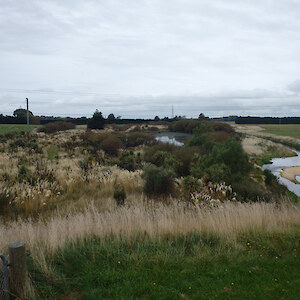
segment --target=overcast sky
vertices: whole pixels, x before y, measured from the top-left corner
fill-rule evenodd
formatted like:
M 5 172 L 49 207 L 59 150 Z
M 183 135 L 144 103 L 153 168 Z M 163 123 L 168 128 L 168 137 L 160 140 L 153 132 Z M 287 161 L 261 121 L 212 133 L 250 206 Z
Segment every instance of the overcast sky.
M 138 117 L 171 116 L 172 104 L 175 114 L 196 117 L 202 112 L 207 116 L 244 115 L 300 116 L 300 0 L 94 0 L 23 0 L 0 0 L 0 113 L 11 114 L 16 108 L 25 107 L 25 98 L 29 97 L 31 110 L 37 115 L 90 116 L 97 108 L 105 115 L 112 113 L 126 117 Z

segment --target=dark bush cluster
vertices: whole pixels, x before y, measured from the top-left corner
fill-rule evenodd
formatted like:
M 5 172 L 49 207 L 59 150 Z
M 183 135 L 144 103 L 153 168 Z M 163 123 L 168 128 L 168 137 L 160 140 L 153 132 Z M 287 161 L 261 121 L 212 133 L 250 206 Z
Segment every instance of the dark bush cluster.
M 114 191 L 113 196 L 119 206 L 124 204 L 125 200 L 127 196 L 125 190 L 124 185 L 120 183 L 116 183 L 114 186 Z
M 107 153 L 111 155 L 117 155 L 119 150 L 121 149 L 122 145 L 122 143 L 119 138 L 118 138 L 114 136 L 109 136 L 102 141 L 100 145 L 101 149 L 105 151 Z
M 149 147 L 145 149 L 144 157 L 145 161 L 149 162 L 159 167 L 165 167 L 173 169 L 177 177 L 186 176 L 190 174 L 190 167 L 191 163 L 195 158 L 195 154 L 200 150 L 196 147 L 179 147 L 171 144 L 165 143 L 157 143 L 155 146 Z
M 23 148 L 34 151 L 36 153 L 41 153 L 41 149 L 37 143 L 36 139 L 27 139 L 26 136 L 20 136 L 20 137 L 14 140 L 9 143 L 9 151 L 14 152 L 18 147 Z
M 41 132 L 45 132 L 47 134 L 56 133 L 54 132 L 69 130 L 69 129 L 73 129 L 75 128 L 75 124 L 69 122 L 57 121 L 59 122 L 54 122 L 48 123 L 44 125 L 43 126 L 40 130 Z
M 140 132 L 132 132 L 134 133 L 129 133 L 129 134 L 124 136 L 123 140 L 126 147 L 134 147 L 142 145 L 150 145 L 155 143 L 155 139 L 153 136 Z
M 139 168 L 141 167 L 141 155 L 139 152 L 136 156 L 133 151 L 123 151 L 117 161 L 117 164 L 120 168 L 125 169 L 129 171 L 134 171 Z

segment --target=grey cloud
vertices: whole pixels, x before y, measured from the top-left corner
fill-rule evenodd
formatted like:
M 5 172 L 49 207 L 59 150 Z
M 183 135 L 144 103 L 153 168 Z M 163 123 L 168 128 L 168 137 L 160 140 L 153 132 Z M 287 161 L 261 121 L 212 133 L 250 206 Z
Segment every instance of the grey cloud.
M 195 116 L 204 107 L 208 113 L 221 114 L 243 113 L 247 111 L 268 114 L 300 112 L 296 103 L 299 92 L 298 82 L 288 85 L 299 77 L 300 47 L 300 1 L 284 0 L 271 1 L 265 0 L 202 0 L 115 0 L 93 1 L 73 0 L 15 1 L 0 1 L 0 62 L 2 71 L 0 75 L 0 109 L 11 112 L 17 103 L 27 95 L 31 96 L 37 111 L 58 113 L 89 114 L 98 107 L 108 113 L 112 110 L 126 113 L 132 117 L 137 116 L 169 113 L 172 103 L 185 114 Z M 9 103 L 2 103 L 4 94 L 14 100 Z M 280 105 L 287 108 L 279 110 Z
M 290 84 L 289 84 L 287 88 L 289 88 L 287 89 L 295 93 L 300 94 L 300 79 L 298 79 L 296 80 Z

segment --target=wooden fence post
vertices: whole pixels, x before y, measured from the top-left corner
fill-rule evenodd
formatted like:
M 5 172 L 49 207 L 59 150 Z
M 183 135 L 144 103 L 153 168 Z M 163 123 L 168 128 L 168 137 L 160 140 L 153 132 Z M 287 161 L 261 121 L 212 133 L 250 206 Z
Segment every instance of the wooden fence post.
M 9 269 L 10 279 L 10 291 L 12 296 L 18 298 L 22 299 L 25 295 L 26 291 L 27 269 L 26 271 L 25 242 L 15 242 L 9 244 L 8 249 L 9 247 L 9 261 L 10 265 Z

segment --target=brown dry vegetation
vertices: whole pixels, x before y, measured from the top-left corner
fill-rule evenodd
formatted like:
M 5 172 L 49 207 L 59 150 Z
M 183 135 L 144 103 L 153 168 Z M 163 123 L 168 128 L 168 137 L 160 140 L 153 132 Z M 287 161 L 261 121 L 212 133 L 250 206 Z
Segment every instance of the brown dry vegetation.
M 0 232 L 0 249 L 5 249 L 9 242 L 17 240 L 25 241 L 33 259 L 46 271 L 50 268 L 43 264 L 45 254 L 55 251 L 59 247 L 63 247 L 66 243 L 93 236 L 104 237 L 112 234 L 117 237 L 130 238 L 146 233 L 151 237 L 168 234 L 186 234 L 190 232 L 203 233 L 213 233 L 233 243 L 238 235 L 251 232 L 257 233 L 266 231 L 273 233 L 286 231 L 300 225 L 300 210 L 298 206 L 288 203 L 279 204 L 269 203 L 253 203 L 245 204 L 228 202 L 216 208 L 210 209 L 203 209 L 197 206 L 191 206 L 181 202 L 176 202 L 170 205 L 154 202 L 145 203 L 142 197 L 132 199 L 131 204 L 121 207 L 110 205 L 110 209 L 101 212 L 92 201 L 82 212 L 74 212 L 67 215 L 58 211 L 46 221 L 42 220 L 34 222 L 30 219 L 26 221 L 19 220 L 6 224 L 2 224 Z

